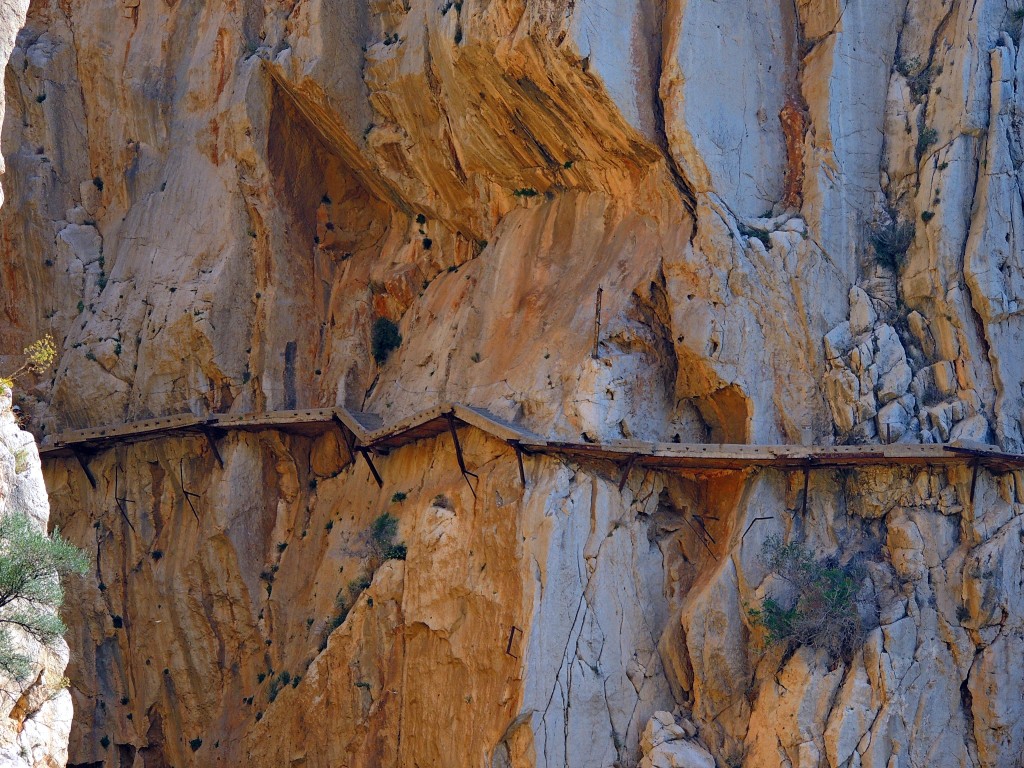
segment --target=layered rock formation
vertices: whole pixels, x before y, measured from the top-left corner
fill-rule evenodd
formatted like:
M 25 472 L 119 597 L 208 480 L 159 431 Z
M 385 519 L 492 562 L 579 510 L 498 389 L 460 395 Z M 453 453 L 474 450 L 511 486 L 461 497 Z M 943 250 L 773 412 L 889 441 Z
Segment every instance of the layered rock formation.
M 0 347 L 11 353 L 48 329 L 62 342 L 60 367 L 21 399 L 38 435 L 171 413 L 248 412 L 342 403 L 393 420 L 439 400 L 465 400 L 550 437 L 817 444 L 978 440 L 1024 450 L 1021 11 L 1011 3 L 727 0 L 688 3 L 505 1 L 95 4 L 33 1 L 6 73 L 5 159 Z M 1020 476 L 953 470 L 813 471 L 809 484 L 779 471 L 632 475 L 620 492 L 618 468 L 530 458 L 525 490 L 507 446 L 467 436 L 474 493 L 457 470 L 450 437 L 437 437 L 380 459 L 383 490 L 332 435 L 315 440 L 266 432 L 221 439 L 222 468 L 202 438 L 125 445 L 92 458 L 93 490 L 74 461 L 54 461 L 46 471 L 57 520 L 96 560 L 96 578 L 77 593 L 72 612 L 73 765 L 630 765 L 635 762 L 736 765 L 1014 765 L 1021 737 Z M 772 533 L 865 567 L 865 644 L 850 658 L 768 646 L 747 611 L 779 587 L 759 555 Z M 408 559 L 379 563 L 365 531 L 385 510 L 398 517 Z M 396 321 L 404 341 L 380 367 L 369 352 L 375 318 Z M 592 357 L 597 290 L 603 303 L 597 355 Z

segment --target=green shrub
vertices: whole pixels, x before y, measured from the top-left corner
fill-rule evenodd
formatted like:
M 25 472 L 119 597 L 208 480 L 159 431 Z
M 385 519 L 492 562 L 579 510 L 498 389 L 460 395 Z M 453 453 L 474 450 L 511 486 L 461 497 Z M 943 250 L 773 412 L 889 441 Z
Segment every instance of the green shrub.
M 354 598 L 371 585 L 372 581 L 372 577 L 364 574 L 349 582 L 348 587 L 349 594 Z
M 268 688 L 268 702 L 272 702 L 276 700 L 277 696 L 284 684 L 284 681 L 279 677 L 275 677 L 271 682 Z
M 189 741 L 189 746 L 193 752 L 197 751 L 202 745 L 203 742 L 201 738 L 195 738 Z
M 33 660 L 18 651 L 8 629 L 16 625 L 47 647 L 53 647 L 66 630 L 55 610 L 62 604 L 64 595 L 59 576 L 86 573 L 88 561 L 85 556 L 56 532 L 50 536 L 38 530 L 28 516 L 14 512 L 0 521 L 0 670 L 16 680 L 25 680 L 32 672 Z
M 810 550 L 795 543 L 785 544 L 780 537 L 772 536 L 765 541 L 761 556 L 770 571 L 792 586 L 792 597 L 785 604 L 772 597 L 767 597 L 759 608 L 751 608 L 748 612 L 754 624 L 766 629 L 769 643 L 794 643 L 824 650 L 832 657 L 849 657 L 863 641 L 864 632 L 858 606 L 865 570 L 856 563 L 843 566 L 834 558 L 816 559 Z
M 391 559 L 405 559 L 408 550 L 405 545 L 394 541 L 398 531 L 398 519 L 385 512 L 372 523 L 370 531 L 371 545 L 375 553 L 384 560 Z
M 513 195 L 517 197 L 525 198 L 529 198 L 537 196 L 539 194 L 537 190 L 533 188 L 518 188 L 513 191 Z
M 371 335 L 371 349 L 374 360 L 380 365 L 386 361 L 392 351 L 400 346 L 402 339 L 397 326 L 394 322 L 387 318 L 380 317 L 376 319 L 373 325 Z
M 897 270 L 901 268 L 905 262 L 907 252 L 912 242 L 916 232 L 913 222 L 901 222 L 894 217 L 889 224 L 882 225 L 873 230 L 870 237 L 878 262 Z
M 769 231 L 762 228 L 748 226 L 739 221 L 738 226 L 739 233 L 745 237 L 759 239 L 767 250 L 771 250 L 772 245 Z
M 924 156 L 930 147 L 936 144 L 938 140 L 938 132 L 934 128 L 922 126 L 918 138 L 916 148 L 916 158 L 918 162 Z

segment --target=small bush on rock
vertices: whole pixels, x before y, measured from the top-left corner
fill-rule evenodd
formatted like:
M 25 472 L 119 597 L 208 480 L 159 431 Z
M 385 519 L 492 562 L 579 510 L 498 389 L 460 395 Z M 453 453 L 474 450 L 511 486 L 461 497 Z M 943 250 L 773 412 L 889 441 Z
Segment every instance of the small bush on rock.
M 40 374 L 44 372 L 52 365 L 56 358 L 56 345 L 51 335 L 47 334 L 42 338 L 37 340 L 24 349 L 22 353 L 25 359 L 21 366 L 11 373 L 0 377 L 0 385 L 10 389 L 16 379 L 27 373 Z
M 895 270 L 900 269 L 905 262 L 907 252 L 917 231 L 913 222 L 902 222 L 894 218 L 888 224 L 879 226 L 871 232 L 870 239 L 879 263 L 890 267 Z
M 384 513 L 375 520 L 371 527 L 371 535 L 372 545 L 376 553 L 383 559 L 405 559 L 407 548 L 403 543 L 395 543 L 394 539 L 398 530 L 398 520 L 388 513 Z
M 371 349 L 374 359 L 379 365 L 384 363 L 392 351 L 400 346 L 402 338 L 395 323 L 389 319 L 381 317 L 374 321 L 371 334 Z
M 790 599 L 781 602 L 772 597 L 767 597 L 759 608 L 751 608 L 748 612 L 755 625 L 763 627 L 767 632 L 769 643 L 794 643 L 824 650 L 831 656 L 848 658 L 862 642 L 864 633 L 858 605 L 866 570 L 858 563 L 842 565 L 834 558 L 816 559 L 810 550 L 795 543 L 785 544 L 780 537 L 772 536 L 765 541 L 761 556 L 771 572 L 792 586 Z

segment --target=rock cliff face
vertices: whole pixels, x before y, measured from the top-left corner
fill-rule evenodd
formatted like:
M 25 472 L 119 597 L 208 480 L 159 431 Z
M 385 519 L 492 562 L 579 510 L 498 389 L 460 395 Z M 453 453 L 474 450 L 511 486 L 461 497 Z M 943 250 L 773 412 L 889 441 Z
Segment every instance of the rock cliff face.
M 11 353 L 49 329 L 61 343 L 60 367 L 21 397 L 38 435 L 171 413 L 250 412 L 341 404 L 394 420 L 441 400 L 467 401 L 555 439 L 818 444 L 928 443 L 967 439 L 1024 451 L 1024 10 L 1005 0 L 731 0 L 678 2 L 522 0 L 164 3 L 33 0 L 7 67 L 0 351 Z M 525 489 L 509 447 L 475 433 L 464 438 L 474 491 L 459 472 L 450 436 L 435 437 L 378 458 L 383 489 L 332 434 L 313 439 L 269 430 L 220 438 L 221 465 L 203 438 L 165 439 L 117 447 L 92 457 L 93 490 L 74 460 L 48 461 L 46 476 L 57 523 L 95 558 L 95 576 L 71 598 L 72 765 L 198 765 L 705 766 L 1017 766 L 1024 746 L 1023 476 L 969 469 L 874 468 L 801 472 L 632 472 L 620 491 L 621 468 L 528 456 Z M 865 642 L 845 659 L 812 648 L 769 645 L 748 611 L 780 588 L 760 554 L 771 535 L 863 568 Z M 407 558 L 382 560 L 367 531 L 384 511 L 396 516 Z M 381 316 L 397 323 L 403 342 L 379 367 L 371 354 L 371 325 Z M 595 358 L 594 317 L 599 290 L 602 320 Z
M 0 763 L 17 768 L 51 768 L 64 765 L 68 756 L 68 744 L 72 721 L 72 700 L 64 674 L 69 658 L 67 645 L 59 640 L 53 648 L 45 648 L 32 638 L 9 626 L 16 652 L 34 659 L 27 681 L 20 683 L 0 674 Z M 10 390 L 0 384 L 0 518 L 14 513 L 26 515 L 44 531 L 50 514 L 39 456 L 33 436 L 20 428 L 11 408 Z

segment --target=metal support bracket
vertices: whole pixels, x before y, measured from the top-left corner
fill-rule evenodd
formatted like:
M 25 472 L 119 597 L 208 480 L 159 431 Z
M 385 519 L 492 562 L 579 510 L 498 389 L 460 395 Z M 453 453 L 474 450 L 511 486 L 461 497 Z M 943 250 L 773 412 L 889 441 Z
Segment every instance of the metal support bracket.
M 973 506 L 974 503 L 979 467 L 978 462 L 973 462 L 972 477 L 970 491 L 970 501 Z
M 383 480 L 371 459 L 369 453 L 370 453 L 369 449 L 360 447 L 357 450 L 363 457 L 367 465 L 379 488 L 383 488 Z
M 807 511 L 809 492 L 809 487 L 810 465 L 806 465 L 804 468 L 803 485 L 803 494 L 801 514 L 805 516 Z
M 523 632 L 518 626 L 513 625 L 510 630 L 506 651 L 506 655 L 510 656 L 517 659 L 521 658 L 512 652 L 513 645 L 515 640 L 515 636 L 517 632 L 522 636 Z
M 524 490 L 527 486 L 526 479 L 523 458 L 523 451 L 518 442 L 513 442 L 511 443 L 516 455 L 520 479 Z
M 708 544 L 703 534 L 684 516 L 683 519 L 685 523 L 695 535 L 700 542 L 713 558 L 717 561 L 718 557 Z
M 210 448 L 221 469 L 224 469 L 224 461 L 218 449 L 216 442 L 217 435 L 214 430 L 208 427 L 203 427 L 201 430 L 203 435 L 204 435 Z
M 622 492 L 627 482 L 630 472 L 634 465 L 637 459 L 637 454 L 631 454 L 625 464 L 618 486 L 618 490 Z
M 699 524 L 703 535 L 707 537 L 711 542 L 717 546 L 717 543 L 713 536 L 710 533 L 705 525 L 703 517 L 694 513 L 691 513 L 693 517 Z
M 183 472 L 183 459 L 179 459 L 179 478 L 182 491 L 186 501 L 198 524 L 200 521 L 198 513 L 192 502 L 191 498 L 201 498 L 201 495 L 190 491 L 185 486 Z
M 90 484 L 93 489 L 97 489 L 97 481 L 89 466 L 89 455 L 83 451 L 74 449 L 72 449 L 74 455 Z
M 450 411 L 446 416 L 449 427 L 454 443 L 458 465 L 475 499 L 476 497 L 476 492 L 469 478 L 471 476 L 479 480 L 478 475 L 468 470 L 466 466 L 463 454 L 457 433 L 454 414 Z
M 119 477 L 122 471 L 119 462 L 115 466 L 115 481 L 114 498 L 121 515 L 133 532 L 137 533 L 127 514 L 127 503 L 135 503 L 135 500 L 129 499 L 124 496 L 120 495 L 119 486 Z

